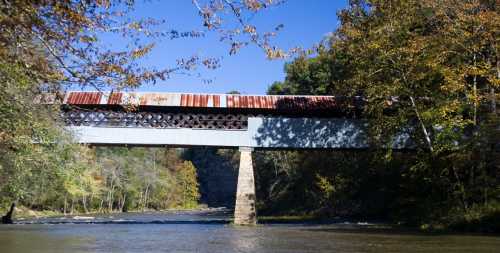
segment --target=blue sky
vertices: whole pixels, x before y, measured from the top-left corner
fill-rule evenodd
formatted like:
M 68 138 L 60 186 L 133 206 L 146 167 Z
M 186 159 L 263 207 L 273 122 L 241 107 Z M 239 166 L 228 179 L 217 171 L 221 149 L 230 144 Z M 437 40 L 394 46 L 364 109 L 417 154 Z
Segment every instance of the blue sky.
M 139 91 L 210 93 L 223 93 L 233 90 L 237 90 L 244 94 L 264 94 L 269 86 L 275 81 L 283 80 L 285 76 L 283 69 L 285 62 L 292 60 L 268 60 L 260 49 L 255 46 L 251 45 L 242 49 L 235 55 L 229 56 L 229 45 L 218 41 L 218 34 L 209 32 L 203 39 L 182 39 L 172 40 L 164 39 L 159 42 L 151 54 L 144 61 L 145 65 L 159 68 L 174 66 L 177 59 L 196 54 L 201 56 L 222 57 L 221 67 L 215 70 L 206 70 L 201 67 L 189 74 L 176 74 L 166 81 L 160 81 L 154 85 L 146 85 L 140 88 Z M 335 30 L 339 23 L 337 19 L 336 12 L 347 5 L 347 0 L 288 0 L 285 4 L 262 11 L 252 17 L 251 21 L 260 31 L 269 31 L 277 25 L 284 24 L 284 28 L 274 40 L 274 44 L 284 49 L 296 46 L 307 48 L 317 43 L 330 32 Z M 144 2 L 138 1 L 134 15 L 141 17 L 151 17 L 159 19 L 165 19 L 167 27 L 182 30 L 203 30 L 202 23 L 196 9 L 190 0 L 158 0 Z M 108 45 L 119 46 L 121 41 L 105 41 Z M 204 83 L 202 79 L 210 79 L 212 83 Z

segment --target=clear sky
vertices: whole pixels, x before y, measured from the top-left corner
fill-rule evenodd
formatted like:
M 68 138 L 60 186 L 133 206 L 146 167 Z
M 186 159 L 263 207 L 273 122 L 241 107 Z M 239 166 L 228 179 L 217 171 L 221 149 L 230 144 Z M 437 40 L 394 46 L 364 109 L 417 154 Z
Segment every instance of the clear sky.
M 264 94 L 269 86 L 275 81 L 283 80 L 285 75 L 283 69 L 285 62 L 292 60 L 267 60 L 261 49 L 252 45 L 244 48 L 235 55 L 229 56 L 229 45 L 219 42 L 217 33 L 209 33 L 202 39 L 181 39 L 173 40 L 163 39 L 148 57 L 144 60 L 144 64 L 160 68 L 174 66 L 177 59 L 196 54 L 204 56 L 222 57 L 221 67 L 215 70 L 205 70 L 202 66 L 189 75 L 183 74 L 175 74 L 168 80 L 159 82 L 155 85 L 145 85 L 138 90 L 142 91 L 212 93 L 223 93 L 233 90 L 237 90 L 244 94 Z M 284 24 L 284 28 L 274 40 L 274 44 L 284 49 L 296 46 L 307 48 L 318 42 L 339 25 L 336 13 L 347 5 L 347 0 L 288 0 L 285 4 L 260 12 L 253 17 L 251 21 L 260 31 L 268 31 L 280 24 Z M 169 27 L 176 28 L 180 30 L 203 30 L 202 23 L 196 9 L 190 0 L 158 0 L 145 2 L 137 1 L 135 14 L 140 17 L 152 17 L 166 20 Z M 108 41 L 111 45 L 119 45 L 121 41 Z M 212 83 L 204 83 L 202 79 L 211 79 Z

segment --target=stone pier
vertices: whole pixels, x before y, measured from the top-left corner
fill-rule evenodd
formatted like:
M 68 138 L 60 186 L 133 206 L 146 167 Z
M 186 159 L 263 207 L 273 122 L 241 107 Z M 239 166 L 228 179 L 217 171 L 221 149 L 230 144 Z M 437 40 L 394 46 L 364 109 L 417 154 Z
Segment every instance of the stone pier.
M 240 162 L 237 186 L 237 192 L 235 208 L 234 215 L 234 224 L 239 225 L 255 225 L 257 221 L 255 203 L 256 199 L 255 190 L 254 174 L 252 162 L 252 153 L 253 149 L 248 147 L 240 147 Z

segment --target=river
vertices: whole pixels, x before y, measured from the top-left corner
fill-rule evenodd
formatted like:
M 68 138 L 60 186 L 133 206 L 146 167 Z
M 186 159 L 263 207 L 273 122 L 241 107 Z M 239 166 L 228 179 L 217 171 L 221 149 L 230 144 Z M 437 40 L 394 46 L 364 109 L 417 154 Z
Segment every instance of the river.
M 205 252 L 209 253 L 222 252 L 425 252 L 500 252 L 500 237 L 491 235 L 461 235 L 445 234 L 433 235 L 376 228 L 368 223 L 352 223 L 344 222 L 333 224 L 266 224 L 253 227 L 239 227 L 228 224 L 230 211 L 190 211 L 116 214 L 87 217 L 75 217 L 23 220 L 11 225 L 0 225 L 0 253 L 17 252 Z

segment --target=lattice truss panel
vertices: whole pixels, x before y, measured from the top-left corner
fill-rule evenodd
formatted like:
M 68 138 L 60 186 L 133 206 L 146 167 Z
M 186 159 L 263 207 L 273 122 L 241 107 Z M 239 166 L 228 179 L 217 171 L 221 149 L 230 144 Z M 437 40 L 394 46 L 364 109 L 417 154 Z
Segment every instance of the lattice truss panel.
M 253 115 L 237 114 L 214 114 L 192 113 L 174 113 L 152 112 L 130 112 L 118 111 L 96 110 L 73 109 L 61 112 L 61 117 L 65 124 L 69 126 L 85 126 L 108 127 L 132 127 L 155 128 L 186 128 L 209 129 L 247 129 L 248 125 L 248 117 L 253 117 Z

